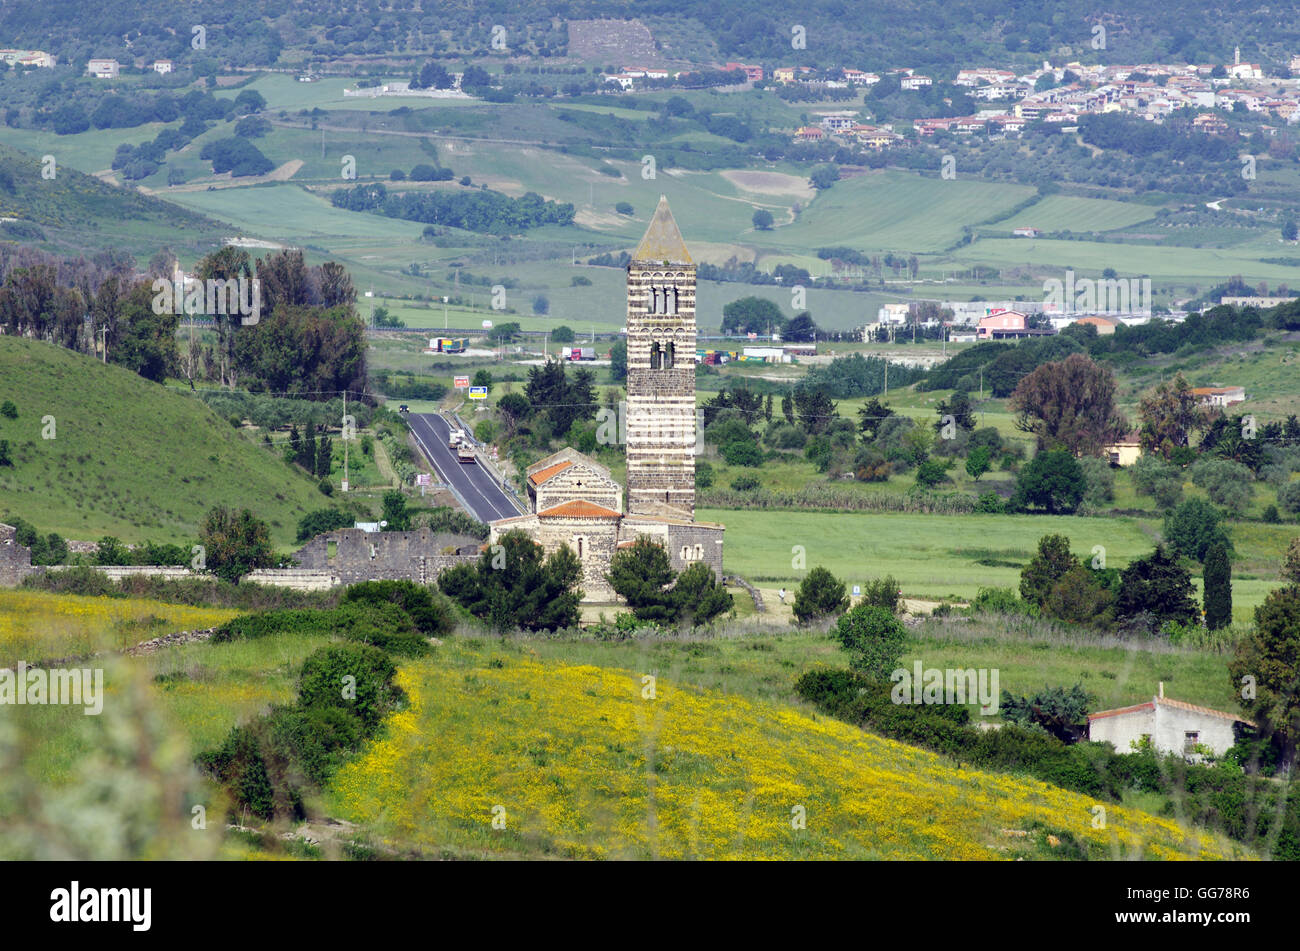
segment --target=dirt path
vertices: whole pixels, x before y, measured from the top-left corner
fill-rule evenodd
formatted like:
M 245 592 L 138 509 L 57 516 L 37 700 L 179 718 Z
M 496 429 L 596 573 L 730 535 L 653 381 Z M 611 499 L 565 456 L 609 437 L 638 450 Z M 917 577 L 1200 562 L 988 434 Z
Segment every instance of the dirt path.
M 139 185 L 138 190 L 146 195 L 161 195 L 241 187 L 257 184 L 288 181 L 305 165 L 302 160 L 295 159 L 287 162 L 271 172 L 264 175 L 233 178 L 227 173 L 200 181 L 158 189 L 151 189 Z

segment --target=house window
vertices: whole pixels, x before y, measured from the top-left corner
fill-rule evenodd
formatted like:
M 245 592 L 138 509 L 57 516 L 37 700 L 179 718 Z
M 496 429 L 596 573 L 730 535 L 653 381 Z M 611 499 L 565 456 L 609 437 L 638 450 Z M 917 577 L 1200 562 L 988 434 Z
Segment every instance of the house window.
M 1199 743 L 1199 732 L 1193 732 L 1189 731 L 1185 732 L 1184 745 L 1184 754 L 1191 754 L 1195 752 L 1195 748 Z
M 584 539 L 580 537 L 575 538 L 577 553 L 577 557 L 581 560 L 584 556 Z
M 695 560 L 702 560 L 703 556 L 703 545 L 696 543 L 695 550 L 694 554 Z

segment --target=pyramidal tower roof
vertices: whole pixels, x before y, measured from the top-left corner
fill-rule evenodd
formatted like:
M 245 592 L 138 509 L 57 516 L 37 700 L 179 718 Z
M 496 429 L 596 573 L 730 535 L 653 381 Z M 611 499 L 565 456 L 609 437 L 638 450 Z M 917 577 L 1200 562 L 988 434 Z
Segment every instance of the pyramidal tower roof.
M 633 260 L 661 262 L 666 261 L 673 264 L 694 264 L 669 207 L 666 196 L 661 195 L 647 230 L 632 256 Z

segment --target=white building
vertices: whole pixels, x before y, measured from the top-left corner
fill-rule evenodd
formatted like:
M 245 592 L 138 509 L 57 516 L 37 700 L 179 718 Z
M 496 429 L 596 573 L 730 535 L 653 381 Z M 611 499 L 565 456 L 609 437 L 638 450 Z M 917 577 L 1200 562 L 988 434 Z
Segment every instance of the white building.
M 1235 715 L 1164 697 L 1163 682 L 1157 695 L 1149 702 L 1128 707 L 1102 711 L 1088 715 L 1089 739 L 1098 742 L 1110 742 L 1119 753 L 1133 752 L 1132 743 L 1140 743 L 1145 736 L 1157 752 L 1197 757 L 1196 746 L 1207 748 L 1216 756 L 1221 756 L 1236 743 L 1237 724 L 1253 728 L 1254 724 Z
M 90 59 L 87 64 L 87 71 L 97 78 L 118 78 L 120 71 L 120 64 L 114 59 Z
M 173 72 L 174 66 L 172 60 L 158 60 L 153 63 L 151 68 L 158 74 L 167 74 Z

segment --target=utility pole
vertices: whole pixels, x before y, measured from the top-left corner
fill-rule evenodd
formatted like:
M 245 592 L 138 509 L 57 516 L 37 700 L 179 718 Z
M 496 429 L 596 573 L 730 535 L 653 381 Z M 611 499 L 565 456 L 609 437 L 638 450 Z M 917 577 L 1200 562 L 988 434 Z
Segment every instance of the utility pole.
M 445 294 L 442 298 L 444 305 L 444 330 L 448 330 L 448 312 L 447 307 L 449 298 Z
M 100 334 L 102 341 L 102 362 L 106 364 L 107 352 L 107 343 L 106 341 L 107 325 L 105 325 L 100 328 Z
M 983 398 L 982 377 L 982 364 L 979 369 L 979 380 L 980 396 L 981 402 Z
M 888 359 L 886 355 L 884 367 L 884 394 L 887 398 L 888 390 Z
M 343 435 L 344 451 L 344 475 L 343 482 L 344 492 L 348 489 L 349 485 L 348 454 L 348 445 L 349 441 L 347 427 L 347 399 L 348 393 L 346 389 L 343 394 L 344 402 L 344 431 Z

